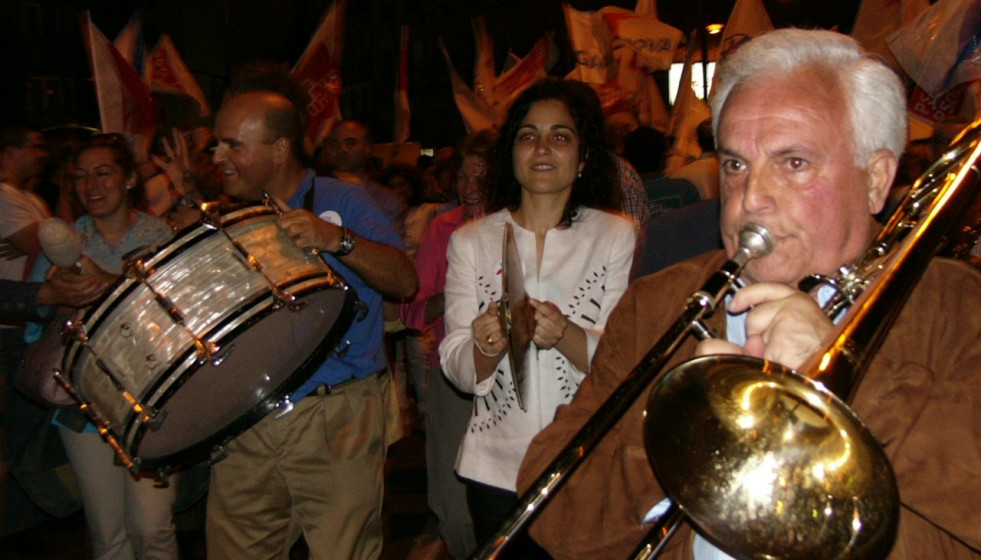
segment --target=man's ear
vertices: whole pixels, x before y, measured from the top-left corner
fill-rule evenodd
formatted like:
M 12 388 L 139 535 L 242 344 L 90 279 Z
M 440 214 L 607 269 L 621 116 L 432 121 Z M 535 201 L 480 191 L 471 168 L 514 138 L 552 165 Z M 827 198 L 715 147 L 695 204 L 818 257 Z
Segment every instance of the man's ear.
M 292 142 L 285 136 L 276 140 L 273 145 L 274 153 L 274 157 L 277 163 L 281 163 L 286 161 L 290 158 L 292 150 Z
M 887 150 L 881 150 L 873 154 L 869 160 L 865 170 L 866 178 L 867 196 L 870 214 L 878 214 L 883 207 L 888 196 L 898 169 L 898 160 L 892 152 Z

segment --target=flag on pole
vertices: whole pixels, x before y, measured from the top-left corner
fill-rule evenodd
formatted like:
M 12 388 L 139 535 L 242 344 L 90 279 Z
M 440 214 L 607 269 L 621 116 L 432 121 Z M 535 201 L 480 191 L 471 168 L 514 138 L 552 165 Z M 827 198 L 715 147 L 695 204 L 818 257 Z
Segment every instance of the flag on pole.
M 142 17 L 141 12 L 138 7 L 125 26 L 117 35 L 113 44 L 125 60 L 130 63 L 145 82 L 149 84 L 148 73 L 148 56 L 142 30 Z
M 697 135 L 696 131 L 698 124 L 710 117 L 710 110 L 704 101 L 696 96 L 692 86 L 692 67 L 693 57 L 697 44 L 697 31 L 693 31 L 689 39 L 685 62 L 673 111 L 668 136 L 675 137 L 672 152 L 668 157 L 666 169 L 667 174 L 700 155 L 701 150 L 697 142 Z
M 968 95 L 974 94 L 969 91 L 969 83 L 962 83 L 948 90 L 938 98 L 933 98 L 920 87 L 916 86 L 910 97 L 908 108 L 909 120 L 909 135 L 911 139 L 923 139 L 931 136 L 938 122 L 948 118 L 960 115 Z M 965 120 L 974 120 L 966 115 Z
M 882 56 L 887 60 L 896 61 L 886 45 L 886 39 L 889 35 L 903 27 L 929 8 L 929 0 L 862 0 L 856 18 L 852 36 L 866 50 Z
M 395 95 L 395 112 L 393 138 L 393 143 L 402 143 L 408 140 L 410 133 L 410 123 L 411 115 L 408 96 L 409 39 L 409 25 L 402 25 L 400 32 L 400 54 Z
M 609 71 L 612 61 L 609 45 L 602 44 L 593 29 L 593 13 L 579 11 L 566 4 L 562 4 L 569 38 L 575 61 L 575 67 L 567 78 L 594 84 L 603 84 L 610 79 Z
M 638 14 L 650 17 L 654 19 L 658 19 L 656 0 L 638 0 L 636 4 L 634 12 Z
M 530 52 L 496 80 L 493 89 L 493 96 L 499 103 L 493 107 L 498 115 L 498 121 L 503 122 L 506 117 L 507 109 L 517 96 L 540 78 L 546 76 L 548 71 L 556 62 L 558 54 L 551 32 L 547 32 L 532 48 Z
M 724 29 L 719 52 L 719 61 L 723 60 L 725 56 L 736 49 L 742 43 L 752 38 L 774 29 L 772 23 L 761 0 L 737 0 Z
M 670 113 L 652 74 L 646 73 L 639 84 L 637 95 L 637 115 L 638 121 L 641 125 L 650 127 L 663 132 L 667 131 L 670 125 Z
M 500 100 L 496 98 L 494 88 L 497 78 L 493 41 L 487 28 L 485 18 L 481 16 L 476 16 L 471 21 L 475 43 L 475 53 L 473 91 L 483 103 L 493 108 L 495 112 L 499 111 Z
M 905 27 L 886 38 L 888 46 L 909 76 L 931 97 L 938 98 L 949 89 L 962 83 L 981 79 L 981 0 L 940 0 Z
M 148 87 L 137 72 L 92 22 L 87 9 L 81 18 L 82 34 L 87 48 L 92 69 L 101 121 L 102 132 L 116 132 L 124 135 L 138 162 L 147 161 L 149 154 L 149 149 L 156 126 L 156 116 Z
M 306 136 L 308 153 L 328 134 L 333 125 L 341 120 L 340 99 L 342 85 L 340 71 L 341 54 L 343 39 L 344 16 L 347 0 L 335 0 L 328 10 L 311 40 L 293 69 L 291 74 L 308 98 Z
M 442 40 L 440 40 L 439 45 L 444 57 L 450 76 L 454 100 L 463 119 L 467 134 L 497 126 L 497 116 L 494 110 L 480 99 L 466 84 L 456 70 Z
M 677 46 L 684 40 L 684 33 L 654 18 L 616 7 L 605 7 L 595 13 L 593 29 L 598 35 L 597 40 L 602 45 L 607 45 L 610 53 L 615 60 L 627 49 L 637 52 L 637 67 L 642 70 L 653 71 L 668 69 L 672 64 Z
M 503 74 L 516 66 L 521 62 L 522 58 L 516 55 L 513 51 L 509 50 L 501 69 L 501 73 Z
M 188 97 L 197 104 L 199 114 L 203 117 L 211 114 L 211 110 L 206 97 L 195 79 L 179 54 L 169 35 L 163 34 L 149 57 L 148 72 L 151 91 L 176 94 Z

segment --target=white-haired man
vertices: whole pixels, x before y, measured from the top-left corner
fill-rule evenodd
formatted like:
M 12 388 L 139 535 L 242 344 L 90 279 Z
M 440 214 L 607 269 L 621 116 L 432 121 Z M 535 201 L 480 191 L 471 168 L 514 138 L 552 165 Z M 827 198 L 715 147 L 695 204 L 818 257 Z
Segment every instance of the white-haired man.
M 883 207 L 905 141 L 905 90 L 890 69 L 863 53 L 851 38 L 828 31 L 780 30 L 753 39 L 724 61 L 712 106 L 720 163 L 722 251 L 708 253 L 636 281 L 614 310 L 588 376 L 574 400 L 531 445 L 519 476 L 519 487 L 526 489 L 596 408 L 630 372 L 675 319 L 680 305 L 737 249 L 739 228 L 750 222 L 767 226 L 776 243 L 771 255 L 750 262 L 742 275 L 743 287 L 708 321 L 721 338 L 683 344 L 669 365 L 704 354 L 749 354 L 797 368 L 816 352 L 833 325 L 812 297 L 796 288 L 798 281 L 812 273 L 834 275 L 839 266 L 861 256 L 878 228 L 872 217 Z M 981 301 L 981 275 L 960 262 L 933 260 L 866 373 L 852 405 L 884 447 L 898 480 L 901 504 L 899 530 L 889 558 L 981 558 L 981 441 L 976 414 L 981 401 L 981 319 L 972 301 Z M 641 520 L 665 497 L 647 461 L 643 431 L 643 402 L 637 402 L 544 510 L 530 532 L 557 558 L 622 558 L 635 549 L 647 531 Z M 670 543 L 664 558 L 725 559 L 725 554 L 686 528 Z

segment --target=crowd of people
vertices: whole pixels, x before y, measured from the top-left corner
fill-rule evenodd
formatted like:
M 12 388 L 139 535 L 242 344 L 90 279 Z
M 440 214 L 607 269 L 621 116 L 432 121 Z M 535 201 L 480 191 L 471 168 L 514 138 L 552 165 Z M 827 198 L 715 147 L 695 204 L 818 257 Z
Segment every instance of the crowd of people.
M 476 131 L 427 162 L 377 164 L 369 128 L 355 119 L 339 122 L 315 151 L 304 143 L 304 104 L 289 81 L 252 71 L 231 85 L 210 127 L 162 132 L 149 159 L 138 163 L 122 136 L 83 130 L 57 138 L 22 122 L 0 124 L 0 517 L 4 533 L 17 532 L 45 517 L 28 488 L 10 474 L 39 429 L 57 433 L 75 475 L 96 559 L 178 559 L 173 514 L 181 473 L 127 470 L 78 404 L 54 407 L 13 389 L 31 344 L 61 335 L 61 325 L 110 291 L 134 253 L 152 251 L 213 215 L 240 205 L 273 205 L 280 234 L 334 271 L 357 296 L 359 312 L 336 349 L 310 365 L 313 373 L 274 410 L 251 423 L 211 457 L 204 528 L 207 558 L 285 558 L 302 537 L 310 558 L 379 558 L 384 545 L 382 515 L 386 450 L 416 423 L 425 435 L 430 537 L 413 558 L 465 558 L 494 536 L 521 496 L 676 319 L 684 300 L 739 249 L 739 231 L 748 224 L 764 225 L 775 239 L 773 253 L 748 263 L 724 308 L 708 321 L 718 338 L 682 343 L 670 363 L 715 353 L 756 356 L 794 368 L 812 358 L 834 326 L 814 297 L 796 287 L 809 274 L 831 275 L 863 253 L 896 200 L 923 168 L 922 146 L 907 143 L 905 88 L 895 73 L 835 32 L 779 30 L 751 40 L 720 65 L 710 119 L 697 127 L 702 154 L 676 169 L 666 169 L 671 139 L 629 119 L 605 117 L 596 91 L 580 82 L 546 77 L 517 97 L 500 129 Z M 871 365 L 852 404 L 887 453 L 899 484 L 901 514 L 890 558 L 981 558 L 981 447 L 977 427 L 981 324 L 970 302 L 981 298 L 976 239 L 968 263 L 938 258 L 931 262 Z M 643 402 L 637 402 L 509 549 L 512 558 L 625 558 L 640 542 L 665 495 L 645 455 Z M 713 542 L 686 525 L 665 552 L 671 558 L 726 558 L 725 543 Z M 69 266 L 37 233 L 54 216 L 71 223 L 82 251 Z M 937 134 L 949 141 L 967 122 L 939 126 Z M 518 258 L 508 260 L 504 232 L 510 232 Z M 503 268 L 522 293 L 508 295 Z

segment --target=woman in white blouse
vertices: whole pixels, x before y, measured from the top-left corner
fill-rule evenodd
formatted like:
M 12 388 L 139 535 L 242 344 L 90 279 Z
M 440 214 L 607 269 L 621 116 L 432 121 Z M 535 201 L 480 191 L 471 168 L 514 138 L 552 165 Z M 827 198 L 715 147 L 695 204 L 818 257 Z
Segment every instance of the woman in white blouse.
M 615 161 L 607 148 L 599 99 L 590 87 L 574 81 L 544 79 L 521 94 L 512 107 L 490 161 L 491 190 L 487 216 L 456 231 L 450 240 L 445 298 L 447 335 L 439 347 L 445 374 L 460 390 L 475 394 L 474 411 L 457 459 L 457 471 L 467 484 L 468 501 L 479 542 L 493 534 L 517 500 L 515 485 L 517 471 L 530 440 L 552 420 L 556 406 L 569 402 L 585 375 L 606 320 L 628 284 L 636 235 L 631 223 L 616 213 L 620 206 Z M 498 315 L 501 295 L 502 245 L 506 224 L 512 225 L 523 270 L 507 272 L 521 275 L 534 312 L 533 344 L 524 358 L 523 410 L 518 404 L 505 339 Z

